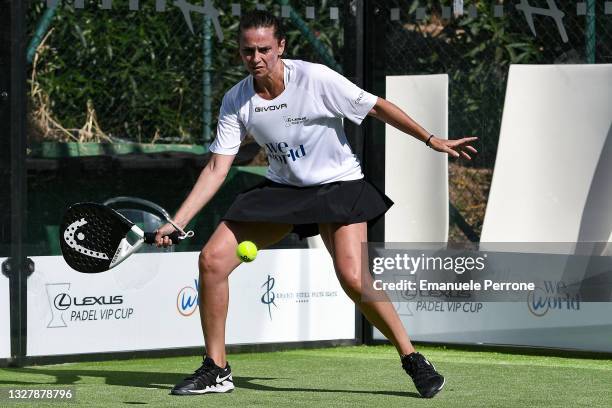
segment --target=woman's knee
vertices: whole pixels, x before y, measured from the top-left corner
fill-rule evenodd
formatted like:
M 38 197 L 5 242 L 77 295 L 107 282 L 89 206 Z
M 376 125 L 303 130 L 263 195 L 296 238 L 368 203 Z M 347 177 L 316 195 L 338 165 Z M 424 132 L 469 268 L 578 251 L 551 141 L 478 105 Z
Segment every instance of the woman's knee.
M 335 263 L 336 273 L 341 285 L 350 298 L 361 295 L 362 289 L 361 273 L 360 264 L 355 262 L 337 262 Z
M 224 265 L 228 262 L 224 262 L 224 257 L 221 250 L 212 246 L 206 245 L 201 251 L 198 258 L 199 271 L 202 278 L 217 277 L 229 274 L 230 265 Z

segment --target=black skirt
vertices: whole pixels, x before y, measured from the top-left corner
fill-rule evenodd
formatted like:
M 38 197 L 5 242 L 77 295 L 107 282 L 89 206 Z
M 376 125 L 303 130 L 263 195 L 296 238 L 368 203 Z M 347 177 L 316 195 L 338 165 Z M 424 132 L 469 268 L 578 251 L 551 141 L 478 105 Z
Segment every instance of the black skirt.
M 350 224 L 368 221 L 374 221 L 384 214 L 393 204 L 392 200 L 364 179 L 334 182 L 317 186 L 300 187 L 282 184 L 266 179 L 261 183 L 239 194 L 236 199 L 222 219 L 231 221 L 281 223 L 294 224 L 293 232 L 299 235 L 300 239 L 318 235 L 318 223 L 331 223 Z

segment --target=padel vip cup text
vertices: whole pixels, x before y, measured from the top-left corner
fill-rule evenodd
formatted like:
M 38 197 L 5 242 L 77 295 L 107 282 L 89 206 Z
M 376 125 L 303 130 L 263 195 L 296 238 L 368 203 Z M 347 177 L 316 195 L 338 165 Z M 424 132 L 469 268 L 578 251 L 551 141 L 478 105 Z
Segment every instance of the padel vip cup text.
M 128 320 L 132 318 L 134 314 L 134 308 L 126 304 L 125 296 L 120 294 L 92 294 L 90 293 L 82 294 L 70 289 L 71 283 L 52 283 L 46 285 L 46 289 L 52 316 L 50 321 L 47 326 L 49 328 L 68 327 L 68 322 L 82 322 Z

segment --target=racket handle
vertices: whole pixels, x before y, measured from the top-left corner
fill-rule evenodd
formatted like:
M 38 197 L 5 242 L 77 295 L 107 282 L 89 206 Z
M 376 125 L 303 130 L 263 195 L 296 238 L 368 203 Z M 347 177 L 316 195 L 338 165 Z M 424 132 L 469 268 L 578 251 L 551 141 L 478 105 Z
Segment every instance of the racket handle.
M 154 244 L 155 242 L 156 232 L 145 232 L 144 235 L 144 242 L 148 244 Z M 172 240 L 173 245 L 180 243 L 179 236 L 180 238 L 180 234 L 178 231 L 174 231 L 174 232 L 166 236 Z

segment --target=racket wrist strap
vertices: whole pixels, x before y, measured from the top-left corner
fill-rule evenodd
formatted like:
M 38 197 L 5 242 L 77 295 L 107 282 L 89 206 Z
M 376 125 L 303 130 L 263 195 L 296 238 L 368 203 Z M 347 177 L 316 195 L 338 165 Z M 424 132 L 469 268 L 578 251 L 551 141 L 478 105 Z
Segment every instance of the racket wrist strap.
M 172 220 L 168 218 L 168 222 L 181 234 L 180 239 L 192 237 L 194 234 L 194 232 L 192 231 L 185 231 Z

